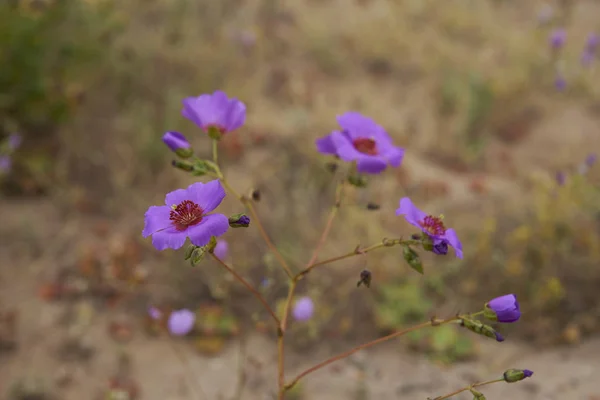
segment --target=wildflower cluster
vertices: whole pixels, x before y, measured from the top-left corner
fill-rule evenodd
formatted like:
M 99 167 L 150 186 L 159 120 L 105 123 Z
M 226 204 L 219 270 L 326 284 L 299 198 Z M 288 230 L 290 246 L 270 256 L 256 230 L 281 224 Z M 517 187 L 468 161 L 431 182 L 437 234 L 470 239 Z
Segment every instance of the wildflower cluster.
M 144 237 L 150 237 L 156 250 L 179 249 L 190 239 L 185 258 L 195 266 L 208 256 L 213 258 L 259 300 L 271 316 L 278 332 L 278 398 L 282 399 L 303 377 L 327 365 L 361 350 L 421 328 L 452 324 L 501 342 L 505 340 L 494 327 L 484 322 L 511 323 L 518 321 L 521 315 L 520 306 L 514 293 L 492 299 L 477 312 L 452 316 L 444 319 L 436 318 L 364 344 L 319 363 L 290 380 L 286 380 L 284 360 L 285 338 L 289 316 L 300 322 L 310 320 L 316 306 L 310 296 L 297 297 L 295 292 L 298 282 L 318 267 L 375 250 L 400 246 L 402 257 L 410 267 L 423 275 L 424 271 L 419 251 L 424 251 L 445 257 L 451 249 L 457 258 L 463 259 L 463 247 L 456 231 L 447 227 L 444 216 L 427 213 L 416 206 L 409 197 L 399 199 L 396 214 L 417 230 L 407 238 L 382 239 L 379 243 L 366 247 L 358 246 L 350 252 L 325 260 L 319 260 L 319 252 L 326 240 L 334 219 L 343 203 L 344 191 L 348 184 L 364 188 L 367 183 L 366 176 L 383 173 L 387 168 L 397 168 L 402 164 L 405 150 L 395 145 L 384 128 L 371 119 L 356 112 L 348 112 L 337 117 L 339 128 L 316 140 L 316 148 L 321 154 L 346 163 L 347 169 L 343 179 L 338 182 L 335 201 L 323 232 L 311 257 L 302 270 L 294 273 L 263 227 L 254 206 L 258 194 L 247 196 L 240 195 L 230 186 L 218 163 L 218 146 L 220 138 L 245 124 L 246 106 L 240 101 L 218 92 L 184 99 L 182 115 L 194 123 L 212 139 L 212 160 L 201 159 L 196 156 L 190 143 L 182 133 L 170 131 L 165 133 L 162 141 L 177 157 L 172 165 L 197 177 L 207 177 L 213 180 L 194 183 L 185 189 L 178 189 L 166 194 L 164 205 L 148 207 L 142 233 Z M 229 247 L 223 237 L 230 228 L 246 228 L 255 226 L 289 278 L 289 289 L 281 315 L 276 314 L 264 297 L 227 262 Z M 162 322 L 173 336 L 184 336 L 193 331 L 197 315 L 188 309 L 174 310 L 167 315 L 151 306 L 148 316 L 153 320 Z M 441 400 L 469 389 L 477 400 L 485 396 L 474 388 L 493 382 L 516 382 L 532 375 L 532 371 L 512 369 L 505 372 L 502 379 L 474 384 L 449 395 L 435 398 Z M 238 199 L 245 210 L 228 217 L 216 211 L 227 193 Z M 369 270 L 362 270 L 356 287 L 363 285 L 368 288 L 376 281 Z

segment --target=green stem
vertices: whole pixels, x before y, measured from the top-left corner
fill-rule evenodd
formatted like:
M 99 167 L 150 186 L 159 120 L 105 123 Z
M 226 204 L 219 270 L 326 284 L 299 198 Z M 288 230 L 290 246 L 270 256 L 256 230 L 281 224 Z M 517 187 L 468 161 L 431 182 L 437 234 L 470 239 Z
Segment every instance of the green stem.
M 218 141 L 215 139 L 213 139 L 212 142 L 212 157 L 214 164 L 218 165 Z
M 506 381 L 502 378 L 503 379 L 497 379 L 483 382 L 475 383 L 473 384 L 457 390 L 453 392 L 443 396 L 439 396 L 432 399 L 433 400 L 444 400 L 471 389 L 474 388 L 483 386 L 499 382 L 502 382 Z

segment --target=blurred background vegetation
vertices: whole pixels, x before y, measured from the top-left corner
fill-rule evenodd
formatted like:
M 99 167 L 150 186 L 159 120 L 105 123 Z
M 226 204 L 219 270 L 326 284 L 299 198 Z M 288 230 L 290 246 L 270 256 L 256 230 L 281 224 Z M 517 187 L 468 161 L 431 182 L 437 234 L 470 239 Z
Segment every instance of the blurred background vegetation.
M 190 138 L 198 153 L 209 155 L 209 140 L 180 114 L 182 98 L 220 89 L 248 104 L 248 124 L 222 141 L 224 169 L 239 190 L 261 189 L 259 212 L 283 253 L 298 267 L 307 260 L 333 198 L 332 175 L 314 149 L 314 139 L 336 128 L 335 116 L 353 109 L 377 120 L 408 153 L 401 168 L 370 180 L 368 189 L 352 191 L 322 256 L 333 256 L 383 239 L 411 232 L 400 218 L 390 217 L 405 194 L 430 213 L 442 213 L 463 239 L 466 259 L 426 257 L 425 277 L 415 276 L 394 249 L 315 270 L 300 289 L 318 305 L 315 317 L 307 324 L 293 324 L 295 347 L 302 349 L 331 337 L 357 341 L 437 315 L 478 309 L 484 301 L 507 292 L 517 293 L 524 312 L 522 322 L 503 328 L 510 337 L 544 346 L 576 342 L 599 331 L 600 239 L 600 168 L 584 161 L 589 154 L 600 149 L 600 60 L 581 63 L 589 35 L 599 31 L 600 6 L 592 1 L 562 2 L 340 0 L 118 0 L 11 0 L 0 3 L 0 139 L 17 132 L 24 140 L 1 177 L 2 202 L 19 210 L 18 228 L 4 228 L 1 239 L 13 243 L 36 239 L 40 244 L 27 244 L 29 260 L 47 256 L 46 244 L 68 226 L 76 226 L 77 238 L 67 254 L 54 254 L 43 277 L 63 275 L 63 264 L 81 279 L 98 280 L 88 265 L 130 272 L 142 264 L 150 276 L 143 295 L 167 308 L 184 306 L 199 309 L 204 321 L 222 321 L 222 329 L 199 329 L 198 350 L 217 353 L 226 338 L 250 323 L 270 334 L 266 317 L 248 296 L 213 265 L 202 266 L 202 273 L 182 267 L 182 252 L 157 253 L 140 236 L 145 208 L 163 201 L 164 193 L 193 182 L 170 167 L 171 155 L 160 140 L 165 130 L 179 130 Z M 253 229 L 228 234 L 232 261 L 275 303 L 284 299 L 283 277 Z M 475 356 L 478 347 L 462 331 L 440 329 L 416 334 L 405 343 L 445 363 Z M 359 271 L 367 266 L 375 279 L 370 290 L 355 289 Z M 552 48 L 549 37 L 558 28 L 567 29 L 566 43 Z M 41 297 L 52 300 L 57 294 L 45 287 Z M 223 206 L 230 212 L 241 211 L 232 200 Z M 367 211 L 369 201 L 381 205 L 380 211 Z M 41 274 L 29 274 L 38 283 Z M 567 178 L 556 180 L 557 171 Z

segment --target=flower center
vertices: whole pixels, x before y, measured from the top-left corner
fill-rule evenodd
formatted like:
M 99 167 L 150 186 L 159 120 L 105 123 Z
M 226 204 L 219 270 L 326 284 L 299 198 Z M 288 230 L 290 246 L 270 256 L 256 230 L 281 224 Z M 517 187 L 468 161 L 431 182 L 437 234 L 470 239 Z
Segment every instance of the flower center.
M 363 154 L 372 155 L 377 155 L 378 153 L 377 145 L 374 139 L 368 138 L 358 138 L 353 140 L 353 145 L 356 150 Z
M 177 230 L 184 231 L 187 227 L 198 224 L 202 221 L 204 210 L 195 203 L 189 200 L 183 200 L 180 204 L 172 206 L 172 211 L 170 211 L 170 219 Z
M 445 234 L 446 230 L 443 221 L 443 217 L 436 217 L 429 215 L 419 222 L 419 223 L 423 230 L 427 233 L 434 236 L 440 236 Z

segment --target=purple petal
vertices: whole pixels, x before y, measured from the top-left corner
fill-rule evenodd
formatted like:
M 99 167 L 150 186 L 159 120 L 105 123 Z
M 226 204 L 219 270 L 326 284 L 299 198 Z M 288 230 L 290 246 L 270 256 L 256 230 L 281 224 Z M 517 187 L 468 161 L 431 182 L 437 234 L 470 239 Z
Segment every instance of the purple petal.
M 173 227 L 164 230 L 158 231 L 152 234 L 152 241 L 153 245 L 156 249 L 160 251 L 164 250 L 168 248 L 174 249 L 178 249 L 182 247 L 186 241 L 187 235 L 187 231 L 179 231 Z
M 191 200 L 189 197 L 188 190 L 184 189 L 178 189 L 176 190 L 171 192 L 166 195 L 165 200 L 165 204 L 170 207 L 174 205 L 178 205 L 185 200 Z
M 317 149 L 320 153 L 325 154 L 336 155 L 337 151 L 336 152 L 336 147 L 332 139 L 332 137 L 333 133 L 331 134 L 321 138 L 316 139 L 316 145 Z
M 408 197 L 405 197 L 400 200 L 399 207 L 396 211 L 396 216 L 404 215 L 407 222 L 417 227 L 421 228 L 420 222 L 424 220 L 427 214 L 416 207 Z
M 309 297 L 303 297 L 298 299 L 295 304 L 292 312 L 295 320 L 303 322 L 308 321 L 312 316 L 314 312 L 314 305 L 312 299 Z
M 334 132 L 330 135 L 333 143 L 336 148 L 337 154 L 342 160 L 348 162 L 356 160 L 364 155 L 357 151 L 352 143 L 344 133 L 338 132 Z
M 171 223 L 169 218 L 171 209 L 167 206 L 150 206 L 145 215 L 145 223 L 144 228 L 141 235 L 145 238 L 153 234 L 158 231 L 171 227 Z
M 183 336 L 189 333 L 193 329 L 195 321 L 195 315 L 192 311 L 185 309 L 180 310 L 172 312 L 169 318 L 168 323 L 168 328 L 171 333 L 176 336 Z
M 386 160 L 376 156 L 369 156 L 361 155 L 357 161 L 357 171 L 361 173 L 377 174 L 385 170 L 387 166 Z
M 229 247 L 227 241 L 223 240 L 218 240 L 214 252 L 215 255 L 222 260 L 226 259 L 228 255 L 228 249 Z
M 454 229 L 450 228 L 451 229 L 447 229 L 444 236 L 445 238 L 451 246 L 455 249 L 455 253 L 457 257 L 458 258 L 462 259 L 463 257 L 462 244 L 459 239 Z
M 523 370 L 524 376 L 526 378 L 531 377 L 534 373 L 533 371 L 526 369 Z
M 164 134 L 162 139 L 164 143 L 168 146 L 170 150 L 175 151 L 179 149 L 186 148 L 191 148 L 190 144 L 187 140 L 184 135 L 178 132 L 174 131 L 169 131 Z
M 237 129 L 242 126 L 245 122 L 246 116 L 246 108 L 245 104 L 240 101 L 236 99 L 232 99 L 229 101 L 229 105 L 225 119 L 227 121 L 225 125 L 228 131 L 232 131 Z
M 382 157 L 384 157 L 392 167 L 399 167 L 402 161 L 404 156 L 405 150 L 402 148 L 392 146 L 387 149 L 386 150 L 384 154 L 382 154 Z
M 199 224 L 191 226 L 185 231 L 189 237 L 192 244 L 199 246 L 204 246 L 208 244 L 212 236 L 218 237 L 226 233 L 229 228 L 228 218 L 224 215 L 220 214 L 205 215 Z
M 337 121 L 342 129 L 348 132 L 349 136 L 353 139 L 361 137 L 368 137 L 383 129 L 370 118 L 364 116 L 357 112 L 348 112 L 337 117 Z
M 223 200 L 226 194 L 219 180 L 214 180 L 206 183 L 198 182 L 191 185 L 187 188 L 187 199 L 192 201 L 197 204 L 203 209 L 204 213 L 208 213 L 215 209 Z

